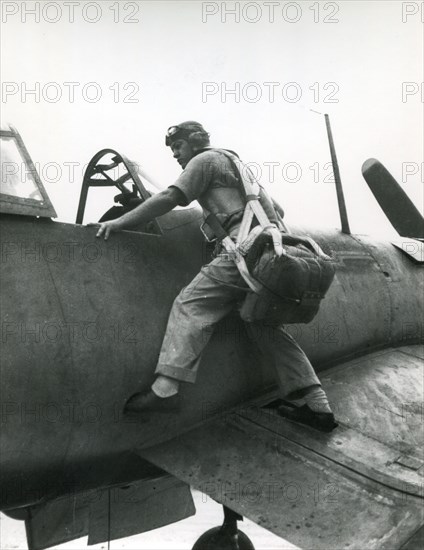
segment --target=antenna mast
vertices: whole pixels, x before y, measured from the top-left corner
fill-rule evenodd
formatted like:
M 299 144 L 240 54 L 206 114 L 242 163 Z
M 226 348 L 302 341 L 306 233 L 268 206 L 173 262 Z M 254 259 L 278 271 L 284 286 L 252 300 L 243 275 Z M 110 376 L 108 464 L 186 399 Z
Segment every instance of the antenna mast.
M 343 233 L 350 234 L 350 229 L 348 220 L 346 207 L 342 185 L 340 175 L 336 153 L 328 114 L 325 114 L 325 119 L 329 143 L 336 188 L 341 224 Z

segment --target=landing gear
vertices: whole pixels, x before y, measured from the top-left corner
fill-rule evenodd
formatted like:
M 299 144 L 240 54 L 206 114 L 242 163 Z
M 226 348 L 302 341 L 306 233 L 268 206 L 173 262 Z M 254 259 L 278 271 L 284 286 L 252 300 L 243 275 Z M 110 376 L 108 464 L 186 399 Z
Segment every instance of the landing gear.
M 213 528 L 205 532 L 195 543 L 192 550 L 255 550 L 253 545 L 249 538 L 242 532 L 238 530 L 237 521 L 243 520 L 242 516 L 223 505 L 224 513 L 224 521 L 222 526 Z

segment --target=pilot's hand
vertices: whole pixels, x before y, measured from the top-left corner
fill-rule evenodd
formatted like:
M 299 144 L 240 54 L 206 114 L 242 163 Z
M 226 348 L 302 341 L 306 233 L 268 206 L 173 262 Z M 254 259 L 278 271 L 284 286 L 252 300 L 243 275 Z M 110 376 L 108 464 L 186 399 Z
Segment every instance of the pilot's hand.
M 118 221 L 119 220 L 109 220 L 111 221 L 102 222 L 96 234 L 96 237 L 99 237 L 104 236 L 104 240 L 107 240 L 111 232 L 114 232 L 119 230 L 120 229 L 120 225 Z M 87 225 L 90 226 L 98 226 L 99 224 L 91 223 Z

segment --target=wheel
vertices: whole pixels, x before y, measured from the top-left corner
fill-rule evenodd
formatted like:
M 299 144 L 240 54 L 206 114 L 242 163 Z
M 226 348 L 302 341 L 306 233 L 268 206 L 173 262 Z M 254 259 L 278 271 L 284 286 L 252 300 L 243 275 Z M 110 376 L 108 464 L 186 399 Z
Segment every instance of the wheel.
M 230 535 L 226 530 L 221 527 L 215 527 L 203 533 L 193 546 L 192 550 L 255 550 L 253 544 L 247 536 L 243 532 L 238 530 L 236 535 Z

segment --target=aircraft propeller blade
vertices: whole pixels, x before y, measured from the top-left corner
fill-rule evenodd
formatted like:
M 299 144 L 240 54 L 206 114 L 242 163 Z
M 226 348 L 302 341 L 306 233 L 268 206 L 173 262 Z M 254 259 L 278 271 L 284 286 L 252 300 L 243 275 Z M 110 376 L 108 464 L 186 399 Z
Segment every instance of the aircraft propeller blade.
M 362 173 L 368 185 L 388 219 L 401 237 L 424 238 L 424 218 L 399 184 L 389 172 L 378 160 L 372 158 L 365 161 L 362 167 Z

